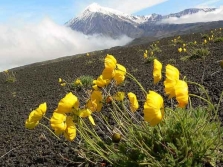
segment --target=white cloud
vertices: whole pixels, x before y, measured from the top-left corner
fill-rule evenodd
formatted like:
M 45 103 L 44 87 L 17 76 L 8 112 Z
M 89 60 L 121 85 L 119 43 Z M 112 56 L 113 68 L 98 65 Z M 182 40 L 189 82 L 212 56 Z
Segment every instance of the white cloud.
M 0 66 L 0 72 L 7 69 L 41 61 L 53 59 L 60 57 L 97 50 L 109 48 L 115 46 L 120 46 L 127 43 L 132 40 L 127 37 L 123 37 L 119 39 L 115 40 L 110 38 L 105 37 L 91 36 L 87 36 L 81 33 L 74 31 L 67 27 L 59 25 L 48 19 L 45 19 L 37 24 L 31 24 L 9 25 L 0 25 L 0 59 L 1 57 Z
M 160 23 L 164 23 L 179 24 L 190 23 L 201 22 L 205 22 L 216 21 L 223 20 L 223 6 L 221 6 L 221 7 L 214 11 L 210 12 L 200 12 L 190 15 L 186 15 L 182 17 L 179 18 L 175 17 L 171 17 L 167 19 L 161 21 L 163 22 Z
M 106 2 L 109 6 L 110 7 L 123 12 L 126 13 L 134 13 L 136 12 L 152 6 L 162 3 L 166 1 L 168 0 L 165 0 L 136 0 L 115 0 L 107 2 Z
M 97 3 L 102 6 L 118 10 L 119 11 L 129 14 L 131 14 L 149 7 L 162 3 L 169 0 L 105 0 L 107 1 L 101 0 L 88 0 L 84 1 L 77 1 L 75 2 L 75 6 L 77 6 L 80 13 L 80 9 L 82 9 L 82 11 L 93 2 Z
M 205 2 L 200 4 L 195 7 L 198 8 L 205 8 L 216 7 L 216 5 L 215 7 L 216 3 L 220 2 L 222 0 L 207 0 L 209 1 L 205 1 Z

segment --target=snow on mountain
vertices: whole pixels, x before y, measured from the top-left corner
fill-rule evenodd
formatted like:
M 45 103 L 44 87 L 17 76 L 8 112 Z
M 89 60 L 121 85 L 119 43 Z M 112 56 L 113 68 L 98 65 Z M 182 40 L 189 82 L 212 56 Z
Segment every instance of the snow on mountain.
M 93 3 L 87 7 L 79 16 L 75 18 L 70 20 L 70 21 L 66 23 L 67 26 L 71 25 L 77 21 L 80 20 L 86 20 L 91 19 L 92 15 L 97 14 L 95 13 L 101 14 L 112 17 L 115 17 L 127 22 L 135 24 L 139 24 L 147 21 L 150 17 L 150 15 L 146 16 L 135 16 L 124 13 L 110 8 L 104 7 L 101 6 L 96 3 Z
M 186 15 L 190 15 L 200 12 L 211 12 L 217 9 L 215 8 L 189 8 L 191 9 L 186 9 L 180 12 L 167 15 L 162 17 L 162 19 L 170 18 L 171 17 L 175 17 L 179 18 Z
M 180 12 L 167 15 L 163 16 L 159 14 L 153 14 L 145 16 L 136 16 L 128 14 L 109 8 L 101 6 L 95 3 L 93 3 L 86 8 L 79 16 L 72 19 L 66 23 L 65 22 L 66 26 L 70 27 L 74 30 L 79 31 L 87 35 L 98 34 L 114 38 L 118 38 L 120 36 L 124 35 L 128 36 L 132 38 L 137 38 L 142 36 L 151 35 L 158 33 L 166 32 L 168 35 L 168 32 L 172 31 L 171 28 L 174 27 L 175 30 L 180 31 L 182 30 L 178 27 L 165 25 L 163 25 L 167 23 L 162 23 L 163 20 L 171 18 L 182 18 L 185 16 L 195 14 L 199 12 L 210 12 L 215 11 L 215 8 L 208 8 L 202 9 L 196 8 L 186 9 Z

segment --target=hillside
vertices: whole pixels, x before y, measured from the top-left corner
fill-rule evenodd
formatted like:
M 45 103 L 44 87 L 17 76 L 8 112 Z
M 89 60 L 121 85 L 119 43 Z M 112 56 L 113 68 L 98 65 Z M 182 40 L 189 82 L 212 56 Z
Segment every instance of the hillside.
M 152 76 L 153 63 L 146 64 L 142 53 L 150 47 L 152 43 L 144 43 L 138 45 L 121 47 L 117 47 L 105 50 L 89 53 L 89 57 L 85 54 L 77 56 L 72 56 L 62 59 L 44 62 L 13 69 L 16 78 L 16 82 L 12 83 L 5 82 L 4 73 L 0 73 L 0 92 L 1 96 L 0 101 L 0 166 L 63 166 L 77 166 L 72 160 L 76 160 L 76 153 L 61 141 L 57 141 L 46 129 L 40 126 L 34 131 L 25 129 L 24 124 L 25 120 L 30 112 L 43 102 L 47 102 L 48 106 L 48 110 L 46 115 L 50 117 L 56 107 L 59 100 L 66 94 L 67 90 L 58 83 L 58 78 L 62 78 L 68 81 L 72 81 L 76 78 L 82 75 L 89 75 L 96 77 L 103 71 L 103 58 L 108 54 L 114 55 L 119 63 L 124 65 L 130 73 L 134 75 L 142 84 L 147 90 L 155 90 L 163 94 L 163 88 L 161 83 L 154 86 Z M 213 102 L 217 103 L 223 88 L 223 71 L 216 61 L 223 60 L 223 42 L 216 42 L 211 41 L 202 47 L 209 47 L 210 54 L 206 57 L 205 61 L 198 59 L 182 61 L 181 57 L 186 55 L 186 53 L 179 53 L 177 49 L 182 43 L 174 46 L 171 40 L 178 37 L 170 37 L 162 39 L 155 44 L 162 50 L 154 55 L 165 65 L 170 63 L 177 67 L 181 73 L 181 77 L 186 76 L 188 80 L 201 83 L 203 80 L 203 84 L 207 89 L 212 98 Z M 180 37 L 181 41 L 186 44 L 196 41 L 201 44 L 204 40 L 200 33 L 184 35 Z M 127 79 L 126 85 L 123 90 L 133 91 L 138 95 L 139 99 L 143 99 L 141 93 L 138 87 Z M 220 106 L 219 115 L 223 124 L 223 100 Z M 192 86 L 189 86 L 189 91 L 199 95 L 199 90 Z M 204 105 L 201 101 L 193 99 L 193 106 Z M 170 105 L 168 101 L 165 105 Z M 223 163 L 218 166 L 223 166 Z M 204 75 L 202 80 L 203 71 Z

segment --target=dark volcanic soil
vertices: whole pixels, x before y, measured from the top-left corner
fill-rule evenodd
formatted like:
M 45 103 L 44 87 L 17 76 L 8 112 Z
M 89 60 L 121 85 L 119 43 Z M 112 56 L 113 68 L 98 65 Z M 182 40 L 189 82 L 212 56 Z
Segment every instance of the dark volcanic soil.
M 39 126 L 33 131 L 25 129 L 24 123 L 30 112 L 43 102 L 47 102 L 48 106 L 47 116 L 50 116 L 56 107 L 58 102 L 66 93 L 63 87 L 58 84 L 58 77 L 68 80 L 70 80 L 82 75 L 91 75 L 95 77 L 101 74 L 103 67 L 103 59 L 107 54 L 111 54 L 115 56 L 119 63 L 124 65 L 130 73 L 132 73 L 143 85 L 148 90 L 155 90 L 162 93 L 163 89 L 161 83 L 155 86 L 153 84 L 152 74 L 153 64 L 144 64 L 143 53 L 141 50 L 149 49 L 150 43 L 141 45 L 128 47 L 118 47 L 101 51 L 93 52 L 87 57 L 86 55 L 67 58 L 63 60 L 44 63 L 40 63 L 19 68 L 13 70 L 16 76 L 17 81 L 14 83 L 6 83 L 4 77 L 3 73 L 0 73 L 0 159 L 0 166 L 30 166 L 34 167 L 39 166 L 75 166 L 79 165 L 72 160 L 78 161 L 76 157 L 76 153 L 61 141 L 57 141 L 46 129 Z M 189 80 L 201 83 L 204 68 L 206 69 L 204 75 L 203 84 L 208 90 L 212 98 L 213 102 L 217 103 L 221 92 L 223 91 L 223 71 L 215 61 L 223 60 L 223 43 L 212 43 L 208 44 L 211 53 L 206 59 L 205 63 L 200 59 L 183 62 L 179 58 L 186 53 L 179 54 L 176 47 L 170 45 L 171 37 L 160 40 L 159 46 L 162 52 L 155 55 L 164 65 L 168 64 L 170 59 L 175 59 L 176 61 L 173 65 L 177 66 L 181 74 L 181 78 L 186 75 Z M 202 40 L 200 34 L 189 34 L 181 37 L 183 41 L 187 42 L 196 40 L 198 42 Z M 137 93 L 140 98 L 140 91 L 137 86 L 128 82 L 126 86 L 128 90 Z M 223 100 L 219 112 L 220 119 L 223 120 Z M 190 85 L 190 91 L 198 95 L 198 90 Z M 194 105 L 201 105 L 200 101 L 194 100 Z M 221 71 L 211 76 L 215 72 L 221 70 Z

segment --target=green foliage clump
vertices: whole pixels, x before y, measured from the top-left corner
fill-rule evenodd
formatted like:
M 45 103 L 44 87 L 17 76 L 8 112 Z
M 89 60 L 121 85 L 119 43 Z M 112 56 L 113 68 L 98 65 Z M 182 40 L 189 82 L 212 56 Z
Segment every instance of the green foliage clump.
M 153 62 L 155 58 L 156 59 L 158 59 L 154 56 L 151 56 L 147 58 L 145 62 L 147 64 L 149 64 Z
M 89 139 L 86 147 L 89 149 L 89 154 L 97 150 L 106 157 L 111 162 L 116 166 L 124 167 L 133 166 L 139 166 L 182 167 L 195 166 L 200 167 L 205 164 L 216 166 L 216 162 L 222 159 L 223 155 L 219 152 L 223 147 L 222 139 L 223 135 L 223 129 L 220 125 L 220 121 L 210 121 L 214 118 L 206 112 L 206 108 L 177 109 L 173 111 L 172 109 L 166 108 L 166 115 L 164 120 L 160 125 L 153 127 L 149 126 L 145 121 L 140 124 L 128 124 L 125 128 L 128 133 L 124 134 L 122 139 L 117 143 L 101 141 L 96 144 L 98 145 L 102 143 L 103 147 L 99 146 L 97 149 L 90 146 L 90 143 L 95 139 Z M 106 154 L 102 153 L 106 151 Z
M 189 53 L 192 55 L 190 55 L 190 59 L 197 59 L 202 58 L 203 59 L 210 54 L 210 52 L 208 48 L 197 48 L 191 51 L 193 52 Z
M 17 81 L 16 80 L 15 73 L 13 71 L 9 71 L 7 70 L 3 72 L 5 78 L 5 82 L 9 83 L 13 83 Z
M 209 37 L 209 35 L 207 34 L 201 34 L 201 38 L 204 39 L 208 39 Z
M 176 44 L 180 45 L 184 43 L 184 41 L 180 39 L 179 38 L 176 42 Z
M 79 78 L 81 82 L 84 87 L 91 87 L 92 85 L 93 80 L 94 80 L 92 76 L 87 75 L 83 75 L 79 77 Z
M 223 37 L 217 37 L 219 38 L 215 38 L 213 41 L 214 43 L 223 42 Z
M 75 90 L 79 89 L 83 87 L 86 88 L 90 88 L 93 84 L 93 80 L 94 80 L 92 76 L 87 75 L 83 75 L 79 77 L 75 80 L 74 81 L 71 85 L 71 87 L 75 89 Z
M 197 46 L 195 47 L 191 47 L 187 48 L 187 55 L 180 58 L 180 60 L 184 61 L 196 59 L 205 59 L 206 57 L 206 56 L 210 55 L 210 52 L 208 48 L 206 47 L 201 47 Z
M 173 64 L 177 63 L 176 62 L 176 59 L 172 58 L 168 60 L 168 63 Z

